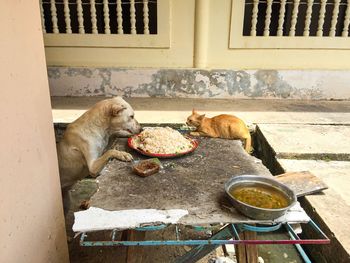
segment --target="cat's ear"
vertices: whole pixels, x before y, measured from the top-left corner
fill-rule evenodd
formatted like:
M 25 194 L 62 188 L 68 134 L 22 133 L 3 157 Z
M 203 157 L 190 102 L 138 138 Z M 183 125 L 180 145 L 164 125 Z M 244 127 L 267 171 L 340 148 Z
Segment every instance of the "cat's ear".
M 195 115 L 196 111 L 193 107 L 192 112 L 193 115 L 194 113 Z
M 201 120 L 205 117 L 205 114 L 201 115 L 199 115 L 198 119 Z

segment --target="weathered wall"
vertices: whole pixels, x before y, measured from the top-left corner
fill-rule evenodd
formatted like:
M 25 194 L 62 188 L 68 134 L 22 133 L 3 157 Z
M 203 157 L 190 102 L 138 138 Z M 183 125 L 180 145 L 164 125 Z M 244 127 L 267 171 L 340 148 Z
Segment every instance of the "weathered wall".
M 29 262 L 42 263 L 68 262 L 68 255 L 61 198 L 54 134 L 53 128 L 43 42 L 38 1 L 34 0 L 30 1 L 10 0 L 12 1 L 0 1 L 0 21 L 1 29 L 0 52 L 0 76 L 1 82 L 0 113 L 0 136 L 1 140 L 0 155 L 0 166 L 1 170 L 0 185 L 0 262 L 13 263 Z
M 329 48 L 320 43 L 316 43 L 323 48 L 299 48 L 298 43 L 288 37 L 284 38 L 277 46 L 265 48 L 261 47 L 247 49 L 244 45 L 240 48 L 230 48 L 231 20 L 235 25 L 239 25 L 243 18 L 243 12 L 231 17 L 232 5 L 245 0 L 170 0 L 169 30 L 170 34 L 170 47 L 160 48 L 146 48 L 141 46 L 129 39 L 129 44 L 121 47 L 107 47 L 100 43 L 97 37 L 93 42 L 95 47 L 90 40 L 86 43 L 80 41 L 81 45 L 75 46 L 67 40 L 64 46 L 52 43 L 46 47 L 47 64 L 51 66 L 113 67 L 150 68 L 194 68 L 257 69 L 341 69 L 350 69 L 350 51 L 347 44 L 343 49 Z M 69 36 L 79 40 L 79 35 Z M 283 48 L 287 40 L 289 48 Z M 338 38 L 339 42 L 344 43 L 342 38 Z M 302 15 L 298 20 L 304 19 Z M 332 13 L 327 12 L 327 16 Z
M 85 68 L 63 67 L 49 67 L 48 72 L 51 96 L 93 96 L 100 95 L 111 96 L 116 95 L 128 97 L 160 97 L 209 98 L 271 98 L 294 99 L 350 99 L 350 90 L 348 86 L 350 82 L 350 71 L 290 70 L 211 70 L 189 69 L 133 69 L 111 68 Z

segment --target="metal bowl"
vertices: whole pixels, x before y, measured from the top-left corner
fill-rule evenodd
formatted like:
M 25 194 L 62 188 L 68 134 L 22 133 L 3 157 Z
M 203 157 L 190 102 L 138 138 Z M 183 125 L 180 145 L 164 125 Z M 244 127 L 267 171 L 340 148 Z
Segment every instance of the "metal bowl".
M 288 187 L 272 178 L 263 176 L 249 175 L 243 175 L 239 176 L 235 176 L 225 183 L 225 191 L 234 207 L 238 210 L 243 214 L 253 219 L 268 220 L 275 219 L 285 214 L 287 210 L 295 204 L 297 199 L 295 193 Z M 288 199 L 288 206 L 283 208 L 277 209 L 269 209 L 256 207 L 245 203 L 238 200 L 230 194 L 230 190 L 237 187 L 248 186 L 252 186 L 263 185 L 263 186 L 274 189 L 276 191 L 282 192 Z

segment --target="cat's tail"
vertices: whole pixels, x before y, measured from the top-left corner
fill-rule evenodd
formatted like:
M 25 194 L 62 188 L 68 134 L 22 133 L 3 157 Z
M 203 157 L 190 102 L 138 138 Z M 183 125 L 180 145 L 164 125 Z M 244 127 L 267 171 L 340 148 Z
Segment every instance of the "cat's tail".
M 251 143 L 251 137 L 249 132 L 248 135 L 246 139 L 245 140 L 245 151 L 249 154 L 250 154 L 252 150 Z

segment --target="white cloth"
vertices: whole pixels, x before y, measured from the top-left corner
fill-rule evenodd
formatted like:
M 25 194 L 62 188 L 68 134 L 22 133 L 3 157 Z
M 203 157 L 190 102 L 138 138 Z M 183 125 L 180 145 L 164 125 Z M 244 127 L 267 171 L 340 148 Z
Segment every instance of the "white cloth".
M 165 210 L 147 209 L 124 210 L 120 211 L 109 211 L 99 208 L 91 207 L 87 210 L 74 213 L 75 219 L 73 227 L 73 232 L 85 232 L 102 230 L 123 229 L 130 229 L 150 224 L 158 223 L 161 224 L 174 224 L 178 222 L 180 218 L 188 214 L 188 210 L 176 209 Z

